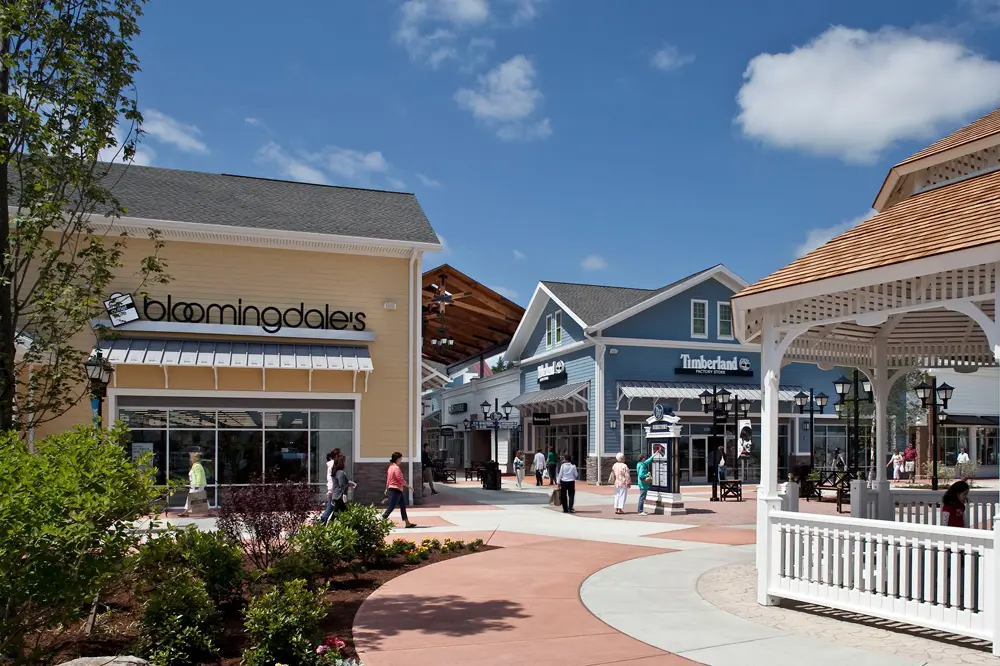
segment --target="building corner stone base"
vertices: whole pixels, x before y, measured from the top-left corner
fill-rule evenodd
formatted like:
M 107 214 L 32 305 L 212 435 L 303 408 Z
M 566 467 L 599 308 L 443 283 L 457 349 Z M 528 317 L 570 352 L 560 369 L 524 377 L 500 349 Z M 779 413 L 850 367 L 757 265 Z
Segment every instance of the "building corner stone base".
M 387 470 L 389 463 L 385 461 L 376 463 L 355 463 L 353 467 L 354 481 L 357 485 L 353 497 L 352 502 L 356 504 L 372 504 L 382 507 L 387 506 L 382 503 L 384 498 Z M 419 466 L 414 465 L 414 479 L 406 479 L 413 486 L 414 496 L 414 505 L 421 504 L 423 500 L 423 491 Z M 406 477 L 408 470 L 408 466 L 404 465 L 402 469 Z
M 606 486 L 611 472 L 611 468 L 615 463 L 617 459 L 613 456 L 605 456 L 601 457 L 600 466 L 600 474 L 603 478 L 598 478 L 598 456 L 588 456 L 586 460 L 586 482 L 592 485 L 601 484 Z

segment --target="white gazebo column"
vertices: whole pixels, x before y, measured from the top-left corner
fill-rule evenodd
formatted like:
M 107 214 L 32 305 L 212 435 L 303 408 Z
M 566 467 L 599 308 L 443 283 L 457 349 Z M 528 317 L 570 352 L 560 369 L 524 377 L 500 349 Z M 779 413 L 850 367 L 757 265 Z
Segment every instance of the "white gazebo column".
M 781 499 L 777 492 L 778 430 L 778 412 L 779 408 L 778 391 L 782 356 L 786 346 L 779 342 L 773 315 L 767 314 L 764 319 L 761 338 L 761 364 L 762 386 L 761 411 L 761 479 L 758 489 L 757 534 L 757 547 L 758 603 L 762 605 L 776 605 L 777 599 L 767 594 L 772 577 L 777 574 L 776 558 L 779 554 L 780 544 L 774 542 L 769 520 L 771 512 L 781 509 Z
M 876 517 L 881 520 L 893 520 L 893 505 L 890 486 L 886 477 L 886 460 L 889 437 L 888 403 L 892 385 L 888 372 L 887 341 L 883 335 L 877 335 L 874 347 L 874 365 L 872 383 L 874 398 L 875 440 L 875 481 L 873 489 L 877 492 Z

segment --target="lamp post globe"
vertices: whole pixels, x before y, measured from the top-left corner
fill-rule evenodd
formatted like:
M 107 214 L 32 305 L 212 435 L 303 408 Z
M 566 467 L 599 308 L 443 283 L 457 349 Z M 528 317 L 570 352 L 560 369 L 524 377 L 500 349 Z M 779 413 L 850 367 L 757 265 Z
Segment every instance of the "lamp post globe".
M 820 393 L 815 396 L 815 404 L 819 407 L 821 412 L 825 407 L 828 404 L 829 398 L 826 394 Z
M 840 396 L 844 396 L 851 391 L 852 382 L 844 376 L 842 376 L 834 381 L 835 392 Z
M 809 395 L 801 391 L 794 396 L 795 403 L 800 409 L 800 413 L 807 404 L 809 400 Z

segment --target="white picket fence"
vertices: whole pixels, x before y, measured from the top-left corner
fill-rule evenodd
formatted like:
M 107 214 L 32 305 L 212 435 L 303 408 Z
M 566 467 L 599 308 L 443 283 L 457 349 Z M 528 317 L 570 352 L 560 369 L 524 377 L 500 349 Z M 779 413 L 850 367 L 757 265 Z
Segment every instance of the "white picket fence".
M 771 509 L 768 514 L 769 550 L 767 557 L 767 594 L 985 640 L 992 640 L 997 619 L 997 564 L 994 531 L 799 513 Z
M 896 522 L 926 525 L 942 525 L 941 500 L 945 492 L 920 489 L 895 488 L 890 487 L 892 518 L 880 516 L 878 512 L 878 493 L 874 490 L 869 489 L 862 484 L 852 484 L 852 518 L 890 519 Z M 971 529 L 992 530 L 1000 496 L 1000 492 L 994 489 L 974 489 L 970 491 L 966 511 L 966 526 Z

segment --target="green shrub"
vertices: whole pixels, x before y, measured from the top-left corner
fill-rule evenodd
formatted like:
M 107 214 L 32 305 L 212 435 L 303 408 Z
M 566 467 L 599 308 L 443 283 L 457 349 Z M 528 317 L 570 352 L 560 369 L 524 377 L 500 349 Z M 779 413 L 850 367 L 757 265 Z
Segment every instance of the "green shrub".
M 174 569 L 191 572 L 203 581 L 210 597 L 217 606 L 235 601 L 241 597 L 244 574 L 243 565 L 243 554 L 241 548 L 220 532 L 202 532 L 192 525 L 182 529 L 171 530 L 161 536 L 149 540 L 142 548 L 137 557 L 137 574 L 141 585 L 152 586 L 174 575 Z
M 152 514 L 163 492 L 157 489 L 148 467 L 149 456 L 134 463 L 127 450 L 127 431 L 120 424 L 109 430 L 84 426 L 37 442 L 35 455 L 15 433 L 0 433 L 0 596 L 3 618 L 0 622 L 0 654 L 26 654 L 26 661 L 39 661 L 49 647 L 26 642 L 26 636 L 76 622 L 88 612 L 96 595 L 114 578 L 121 574 L 129 552 L 138 546 L 141 536 L 131 529 L 135 519 Z
M 266 580 L 276 584 L 298 580 L 307 581 L 311 589 L 315 587 L 315 582 L 322 572 L 322 567 L 320 562 L 301 552 L 294 550 L 285 553 L 275 561 L 266 573 Z
M 362 505 L 351 505 L 347 510 L 337 514 L 337 521 L 350 528 L 358 535 L 355 547 L 355 554 L 362 562 L 369 564 L 383 559 L 387 553 L 385 539 L 391 533 L 394 526 L 392 522 L 383 518 L 377 507 Z
M 295 580 L 276 587 L 252 600 L 245 613 L 245 630 L 250 645 L 243 655 L 243 666 L 272 666 L 277 663 L 300 666 L 312 663 L 315 658 L 314 643 L 319 633 L 319 624 L 326 615 L 326 609 L 321 599 L 322 591 L 314 592 L 309 590 L 304 580 Z
M 152 663 L 158 666 L 173 666 L 196 663 L 210 659 L 216 654 L 215 639 L 218 633 L 219 617 L 208 593 L 204 582 L 193 573 L 175 569 L 172 576 L 161 581 L 143 596 L 142 616 L 140 620 L 140 645 Z
M 316 524 L 304 527 L 292 538 L 293 547 L 300 553 L 318 564 L 319 572 L 325 575 L 332 575 L 341 567 L 354 559 L 356 546 L 358 539 L 357 533 L 343 522 L 332 521 L 327 525 Z
M 483 539 L 476 539 L 468 544 L 468 549 L 472 552 L 476 552 L 481 549 L 484 545 Z

